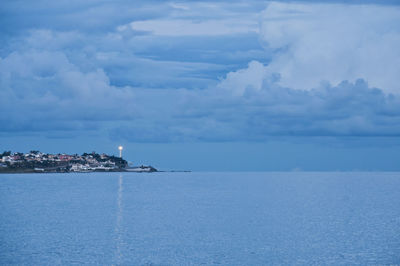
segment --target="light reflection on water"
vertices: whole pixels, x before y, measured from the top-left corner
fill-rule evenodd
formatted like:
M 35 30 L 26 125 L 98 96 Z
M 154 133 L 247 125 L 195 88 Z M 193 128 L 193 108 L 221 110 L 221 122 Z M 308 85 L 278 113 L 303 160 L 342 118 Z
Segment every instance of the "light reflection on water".
M 117 246 L 116 253 L 116 265 L 120 265 L 122 262 L 123 256 L 122 252 L 123 240 L 123 232 L 122 228 L 123 212 L 122 200 L 123 188 L 123 176 L 124 175 L 120 174 L 118 180 L 118 184 L 117 203 L 117 207 L 116 224 L 115 228 L 116 240 L 116 248 Z

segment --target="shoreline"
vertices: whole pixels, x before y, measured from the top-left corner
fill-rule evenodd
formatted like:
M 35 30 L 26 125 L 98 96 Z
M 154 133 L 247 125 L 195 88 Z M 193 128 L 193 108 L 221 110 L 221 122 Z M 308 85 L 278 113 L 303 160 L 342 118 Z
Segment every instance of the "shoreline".
M 0 169 L 0 175 L 3 174 L 65 174 L 86 173 L 186 173 L 193 172 L 190 170 L 150 170 L 152 171 L 145 170 L 141 170 L 129 171 L 125 169 L 117 170 L 102 171 L 97 170 L 91 171 L 36 171 L 32 169 L 26 169 L 28 170 L 16 171 L 1 171 Z

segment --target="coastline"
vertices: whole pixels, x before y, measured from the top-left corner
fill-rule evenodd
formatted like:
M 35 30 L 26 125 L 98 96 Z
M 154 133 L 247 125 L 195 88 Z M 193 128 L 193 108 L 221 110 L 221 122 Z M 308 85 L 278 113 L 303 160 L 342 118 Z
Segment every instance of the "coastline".
M 134 168 L 132 169 L 136 169 L 134 171 L 130 171 L 132 168 L 101 170 L 97 169 L 93 170 L 77 171 L 71 171 L 67 169 L 69 168 L 64 169 L 50 170 L 45 169 L 41 170 L 33 169 L 0 169 L 0 174 L 40 174 L 53 173 L 51 174 L 58 173 L 98 173 L 119 172 L 123 172 L 144 173 L 163 172 L 167 172 L 165 171 L 158 171 L 157 169 L 153 168 L 149 168 L 141 169 L 139 166 L 138 169 Z M 174 172 L 176 171 L 172 171 L 170 172 Z
M 0 171 L 0 176 L 3 174 L 68 174 L 95 173 L 191 173 L 194 171 L 188 170 L 167 170 L 147 171 L 134 171 L 118 170 L 115 170 L 111 171 L 96 171 L 76 172 L 48 172 L 28 171 L 10 171 L 8 172 L 4 171 Z
M 119 169 L 105 170 L 80 171 L 35 171 L 35 169 L 13 169 L 10 171 L 5 171 L 2 169 L 0 169 L 0 175 L 3 174 L 58 174 L 72 173 L 70 174 L 79 173 L 190 173 L 193 171 L 189 170 L 159 170 L 151 166 L 141 166 L 139 167 L 132 167 Z M 136 169 L 133 172 L 132 169 Z

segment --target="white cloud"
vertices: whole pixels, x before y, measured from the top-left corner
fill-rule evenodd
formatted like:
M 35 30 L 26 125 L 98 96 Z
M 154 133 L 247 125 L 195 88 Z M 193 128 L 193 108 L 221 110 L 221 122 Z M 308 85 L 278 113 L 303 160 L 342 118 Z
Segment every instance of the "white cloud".
M 153 20 L 137 21 L 130 23 L 131 30 L 143 31 L 147 31 L 153 34 L 163 36 L 213 36 L 234 34 L 254 32 L 258 32 L 258 23 L 254 20 L 230 19 L 223 19 L 219 20 L 215 19 L 196 21 L 184 19 L 155 19 Z M 126 28 L 122 26 L 118 28 L 122 30 Z
M 50 123 L 55 120 L 65 121 L 72 120 L 78 121 L 88 119 L 102 121 L 132 117 L 134 107 L 121 113 L 121 106 L 133 105 L 134 96 L 130 89 L 112 86 L 106 73 L 100 68 L 89 72 L 81 71 L 76 65 L 72 64 L 62 52 L 54 52 L 31 50 L 23 53 L 15 52 L 4 58 L 0 58 L 0 113 L 9 114 L 4 117 L 0 115 L 0 120 L 12 121 L 1 125 L 5 128 L 12 128 L 17 124 L 24 124 L 29 117 L 31 122 L 46 121 Z M 11 110 L 18 106 L 19 110 L 11 113 L 6 110 Z
M 400 75 L 400 8 L 392 6 L 358 5 L 324 4 L 306 4 L 280 3 L 272 2 L 263 13 L 263 19 L 261 25 L 261 37 L 269 49 L 275 49 L 277 53 L 268 66 L 268 73 L 277 73 L 281 75 L 280 85 L 287 87 L 299 89 L 309 89 L 317 87 L 321 81 L 327 81 L 333 84 L 337 84 L 343 80 L 353 81 L 359 78 L 366 79 L 371 86 L 381 88 L 385 91 L 400 93 L 399 79 Z
M 189 10 L 190 8 L 188 6 L 181 3 L 170 3 L 169 5 L 173 8 L 183 10 Z
M 228 73 L 226 78 L 221 81 L 218 85 L 218 87 L 226 90 L 230 90 L 233 94 L 237 96 L 239 95 L 243 95 L 246 89 L 252 89 L 258 91 L 262 89 L 263 83 L 268 73 L 267 69 L 264 65 L 257 61 L 252 61 L 248 64 L 248 68 L 242 69 L 236 70 L 238 71 Z

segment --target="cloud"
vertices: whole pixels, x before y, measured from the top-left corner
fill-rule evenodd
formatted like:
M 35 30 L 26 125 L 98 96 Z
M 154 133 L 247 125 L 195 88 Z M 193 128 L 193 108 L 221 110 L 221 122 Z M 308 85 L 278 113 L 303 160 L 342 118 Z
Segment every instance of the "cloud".
M 55 52 L 30 50 L 24 53 L 16 52 L 3 59 L 0 59 L 0 127 L 2 132 L 13 131 L 22 131 L 71 130 L 78 128 L 87 128 L 85 124 L 92 124 L 100 121 L 121 120 L 131 119 L 135 116 L 133 107 L 122 111 L 121 106 L 132 104 L 133 94 L 125 88 L 119 88 L 110 85 L 109 79 L 102 69 L 85 72 L 81 71 L 76 65 L 72 64 L 62 52 Z
M 252 61 L 248 64 L 248 68 L 242 69 L 228 73 L 225 79 L 222 80 L 218 85 L 219 88 L 223 88 L 230 91 L 235 95 L 243 95 L 246 90 L 249 89 L 259 91 L 262 89 L 263 83 L 266 78 L 268 74 L 268 69 L 261 63 L 257 61 Z
M 271 3 L 265 11 L 258 15 L 261 4 L 240 2 L 230 3 L 191 2 L 167 4 L 151 2 L 139 6 L 144 10 L 156 5 L 157 11 L 139 14 L 131 10 L 124 11 L 123 19 L 113 19 L 107 7 L 111 3 L 90 1 L 85 4 L 78 3 L 59 18 L 47 13 L 42 20 L 38 18 L 34 7 L 18 8 L 30 16 L 25 22 L 35 20 L 32 27 L 19 25 L 20 32 L 7 39 L 0 52 L 0 134 L 28 134 L 38 132 L 51 137 L 67 131 L 72 135 L 98 134 L 107 135 L 112 139 L 139 142 L 221 141 L 264 141 L 275 136 L 400 136 L 400 105 L 397 86 L 399 52 L 398 7 L 363 6 L 279 3 Z M 112 10 L 124 9 L 128 2 L 122 1 L 112 6 Z M 88 21 L 80 25 L 77 19 L 88 14 Z M 12 24 L 13 20 L 10 12 L 4 19 Z M 44 2 L 40 2 L 37 9 L 46 10 Z M 61 11 L 63 3 L 53 8 Z M 107 17 L 111 21 L 99 22 Z M 73 17 L 74 23 L 67 24 Z
M 155 35 L 168 36 L 199 36 L 216 35 L 214 36 L 223 35 L 228 35 L 241 33 L 258 32 L 258 25 L 255 21 L 227 19 L 223 20 L 189 21 L 191 20 L 176 19 L 172 20 L 168 19 L 156 20 L 136 21 L 129 24 L 131 29 L 139 31 L 150 32 Z
M 118 0 L 113 2 L 100 0 L 76 1 L 78 0 L 68 1 L 61 0 L 56 2 L 48 0 L 39 0 L 34 2 L 24 1 L 16 1 L 4 0 L 0 9 L 3 25 L 0 29 L 1 33 L 12 34 L 16 32 L 23 31 L 28 28 L 45 28 L 53 30 L 68 31 L 72 31 L 77 30 L 89 33 L 100 33 L 112 30 L 119 25 L 127 23 L 136 19 L 140 20 L 163 16 L 169 13 L 168 11 L 173 9 L 167 4 L 160 1 L 142 1 Z
M 286 87 L 301 89 L 310 89 L 318 87 L 320 81 L 326 81 L 336 84 L 344 80 L 354 81 L 359 78 L 365 79 L 374 87 L 378 87 L 388 92 L 400 93 L 399 81 L 400 70 L 398 66 L 400 62 L 400 28 L 400 8 L 393 6 L 359 5 L 329 4 L 300 4 L 271 2 L 263 14 L 263 19 L 261 25 L 261 34 L 267 48 L 276 51 L 274 57 L 268 66 L 268 73 L 279 73 L 281 77 L 280 84 Z
M 144 119 L 138 123 L 121 125 L 118 129 L 111 132 L 113 138 L 137 142 L 154 140 L 167 142 L 176 141 L 264 141 L 274 136 L 400 136 L 400 100 L 398 96 L 387 94 L 379 89 L 369 87 L 365 81 L 360 79 L 354 82 L 344 81 L 335 86 L 327 84 L 317 89 L 309 90 L 300 90 L 281 87 L 278 83 L 279 79 L 262 79 L 261 84 L 257 83 L 253 86 L 246 86 L 240 93 L 223 86 L 208 90 L 179 91 L 174 94 L 165 94 L 163 98 L 165 102 L 174 103 L 173 108 L 164 109 L 165 105 L 156 108 L 156 112 L 147 115 L 143 106 Z M 242 71 L 238 71 L 227 77 L 221 84 L 232 84 L 239 76 L 248 74 L 247 70 L 259 67 L 257 62 L 251 62 L 249 68 Z M 160 117 L 159 113 L 165 114 Z
M 253 3 L 244 3 L 240 1 L 212 3 L 208 2 L 166 3 L 159 1 L 131 1 L 119 0 L 112 3 L 105 1 L 73 1 L 69 4 L 64 1 L 55 2 L 40 0 L 34 4 L 8 1 L 0 9 L 3 26 L 0 30 L 8 31 L 0 36 L 0 57 L 6 57 L 13 52 L 33 49 L 49 51 L 60 51 L 65 54 L 70 62 L 89 72 L 99 67 L 107 74 L 112 85 L 121 86 L 197 88 L 205 88 L 216 83 L 227 72 L 243 66 L 250 60 L 256 59 L 265 62 L 268 58 L 258 40 L 258 25 L 257 14 L 260 9 Z M 140 29 L 135 31 L 129 24 L 142 23 L 160 23 L 167 25 L 177 23 L 183 27 L 186 33 L 196 35 L 153 35 Z M 213 28 L 224 35 L 209 34 Z M 151 74 L 145 69 L 152 69 Z M 175 30 L 167 26 L 167 30 Z

